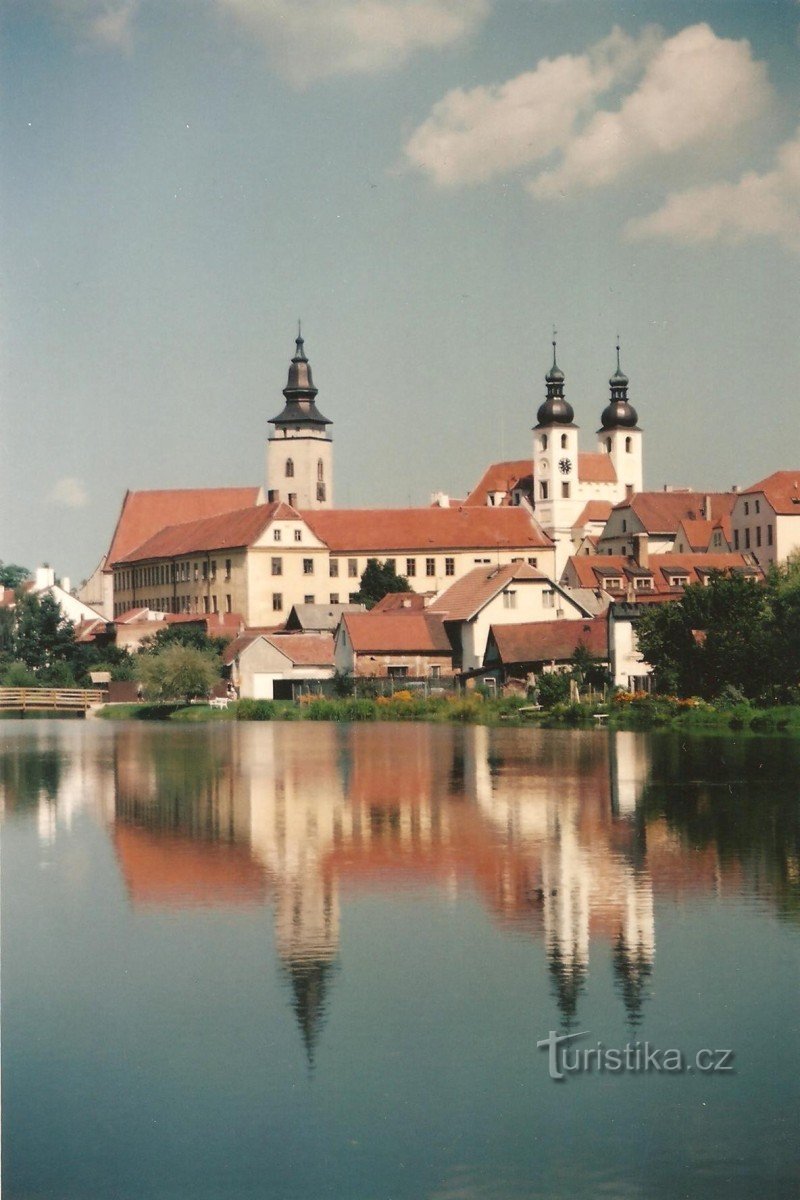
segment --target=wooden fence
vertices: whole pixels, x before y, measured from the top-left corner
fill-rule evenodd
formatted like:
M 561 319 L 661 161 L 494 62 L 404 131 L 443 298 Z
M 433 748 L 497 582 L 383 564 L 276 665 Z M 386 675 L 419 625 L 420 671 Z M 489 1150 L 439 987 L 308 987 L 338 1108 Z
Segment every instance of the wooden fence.
M 104 692 L 99 689 L 57 688 L 0 688 L 0 711 L 29 712 L 47 711 L 64 712 L 85 712 L 93 706 L 103 703 L 106 697 Z

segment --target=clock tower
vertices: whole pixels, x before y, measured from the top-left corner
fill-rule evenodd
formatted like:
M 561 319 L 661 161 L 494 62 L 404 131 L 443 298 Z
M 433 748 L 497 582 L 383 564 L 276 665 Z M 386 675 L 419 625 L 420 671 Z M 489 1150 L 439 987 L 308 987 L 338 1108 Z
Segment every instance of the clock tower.
M 578 454 L 578 428 L 574 421 L 574 410 L 564 395 L 564 374 L 557 363 L 555 337 L 553 343 L 553 363 L 545 378 L 547 396 L 538 410 L 534 433 L 533 476 L 535 518 L 556 544 L 556 574 L 560 575 L 572 550 L 572 528 L 585 502 L 579 495 Z

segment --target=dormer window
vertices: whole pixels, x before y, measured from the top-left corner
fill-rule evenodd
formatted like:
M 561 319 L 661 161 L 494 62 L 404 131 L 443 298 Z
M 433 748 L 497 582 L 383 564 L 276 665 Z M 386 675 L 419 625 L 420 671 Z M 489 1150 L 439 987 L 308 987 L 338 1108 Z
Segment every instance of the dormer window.
M 674 588 L 683 588 L 687 586 L 689 581 L 688 575 L 675 575 L 670 577 L 670 586 Z
M 652 578 L 646 577 L 637 577 L 634 581 L 634 590 L 652 590 L 653 584 Z
M 621 590 L 622 586 L 622 580 L 618 577 L 613 577 L 605 579 L 605 589 L 611 591 Z

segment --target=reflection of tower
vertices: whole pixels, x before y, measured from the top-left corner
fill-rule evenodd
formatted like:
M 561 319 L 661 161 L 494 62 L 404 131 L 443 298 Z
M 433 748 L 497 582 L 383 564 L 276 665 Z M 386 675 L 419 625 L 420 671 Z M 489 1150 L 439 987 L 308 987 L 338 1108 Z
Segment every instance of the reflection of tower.
M 633 1024 L 638 1024 L 647 981 L 652 973 L 655 949 L 655 930 L 652 886 L 649 879 L 631 873 L 627 881 L 622 927 L 615 941 L 613 959 L 614 970 L 629 1019 Z
M 646 740 L 634 732 L 616 731 L 610 734 L 609 753 L 611 804 L 612 813 L 616 816 L 626 817 L 632 814 L 647 782 L 648 770 L 648 752 Z
M 335 966 L 339 942 L 339 908 L 337 891 L 331 879 L 322 875 L 315 864 L 309 864 L 310 869 L 278 881 L 276 901 L 276 942 L 279 955 L 293 992 L 293 1004 L 310 1063 L 313 1063 L 315 1048 L 326 1013 L 326 994 L 329 980 Z
M 573 1022 L 577 1010 L 577 1000 L 586 976 L 589 957 L 589 931 L 591 876 L 591 865 L 579 843 L 573 820 L 561 821 L 557 816 L 552 851 L 548 847 L 543 858 L 542 868 L 545 938 L 550 969 L 554 979 L 559 1007 L 567 1027 Z

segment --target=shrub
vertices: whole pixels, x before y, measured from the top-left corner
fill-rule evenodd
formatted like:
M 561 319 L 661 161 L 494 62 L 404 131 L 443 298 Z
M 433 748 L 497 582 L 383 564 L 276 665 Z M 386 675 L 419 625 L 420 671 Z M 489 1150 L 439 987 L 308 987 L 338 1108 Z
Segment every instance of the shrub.
M 239 701 L 236 707 L 236 720 L 257 720 L 262 721 L 276 719 L 276 706 L 274 701 L 264 700 L 243 699 Z
M 568 702 L 570 691 L 570 680 L 568 675 L 563 673 L 545 673 L 539 676 L 537 683 L 537 692 L 538 702 L 545 708 L 551 708 L 555 705 Z

